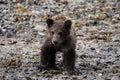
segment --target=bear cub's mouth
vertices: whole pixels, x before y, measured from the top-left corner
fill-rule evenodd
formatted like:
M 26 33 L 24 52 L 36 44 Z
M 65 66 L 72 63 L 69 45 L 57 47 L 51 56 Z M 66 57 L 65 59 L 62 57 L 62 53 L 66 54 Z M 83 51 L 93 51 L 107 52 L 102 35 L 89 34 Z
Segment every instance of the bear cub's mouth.
M 60 43 L 56 43 L 52 42 L 52 43 L 54 46 L 59 47 L 60 45 Z

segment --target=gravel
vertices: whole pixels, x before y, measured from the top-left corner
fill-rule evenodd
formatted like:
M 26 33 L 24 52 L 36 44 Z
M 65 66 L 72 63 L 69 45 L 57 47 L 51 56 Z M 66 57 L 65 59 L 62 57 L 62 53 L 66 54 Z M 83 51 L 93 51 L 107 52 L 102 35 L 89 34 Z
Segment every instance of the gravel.
M 118 0 L 73 0 L 75 1 L 69 0 L 15 0 L 0 0 L 0 80 L 120 80 L 120 14 L 119 5 L 120 1 Z M 62 19 L 62 20 L 71 19 L 77 35 L 76 54 L 75 74 L 73 75 L 68 75 L 62 70 L 48 70 L 40 71 L 38 68 L 39 66 L 41 47 L 43 43 L 45 36 L 46 30 L 46 26 L 45 22 L 48 17 L 55 19 L 55 20 Z M 57 57 L 56 64 L 58 68 L 62 69 L 63 65 L 62 64 L 62 53 L 58 52 Z

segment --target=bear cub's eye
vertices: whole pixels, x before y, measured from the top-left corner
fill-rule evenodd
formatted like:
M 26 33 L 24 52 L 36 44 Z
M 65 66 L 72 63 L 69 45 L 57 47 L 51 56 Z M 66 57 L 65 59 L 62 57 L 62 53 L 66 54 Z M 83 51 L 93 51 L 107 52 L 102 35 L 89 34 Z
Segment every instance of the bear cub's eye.
M 62 32 L 58 32 L 59 35 L 62 35 Z
M 54 33 L 52 30 L 51 34 L 53 35 Z

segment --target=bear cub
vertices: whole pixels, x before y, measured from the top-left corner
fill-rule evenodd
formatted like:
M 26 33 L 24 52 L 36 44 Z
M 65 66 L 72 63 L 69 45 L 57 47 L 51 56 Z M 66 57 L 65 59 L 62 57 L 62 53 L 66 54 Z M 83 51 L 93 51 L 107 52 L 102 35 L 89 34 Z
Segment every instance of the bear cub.
M 75 60 L 75 50 L 76 40 L 76 36 L 74 30 L 72 26 L 72 24 L 71 20 L 67 20 L 65 21 L 59 20 L 47 19 L 46 24 L 47 22 L 47 33 L 45 41 L 41 49 L 41 57 L 40 64 L 41 62 L 40 67 L 43 69 L 54 69 L 56 68 L 55 64 L 56 56 L 56 52 L 59 51 L 63 52 L 63 64 L 64 70 L 71 74 L 72 73 L 74 72 Z

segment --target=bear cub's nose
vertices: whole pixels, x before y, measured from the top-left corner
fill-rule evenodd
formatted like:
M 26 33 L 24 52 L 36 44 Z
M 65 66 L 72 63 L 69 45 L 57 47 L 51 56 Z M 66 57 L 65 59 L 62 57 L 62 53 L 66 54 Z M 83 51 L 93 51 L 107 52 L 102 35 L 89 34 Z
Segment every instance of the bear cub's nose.
M 53 43 L 56 44 L 58 44 L 58 40 L 57 39 L 53 39 Z
M 56 43 L 57 45 L 58 41 L 53 41 L 55 45 Z

